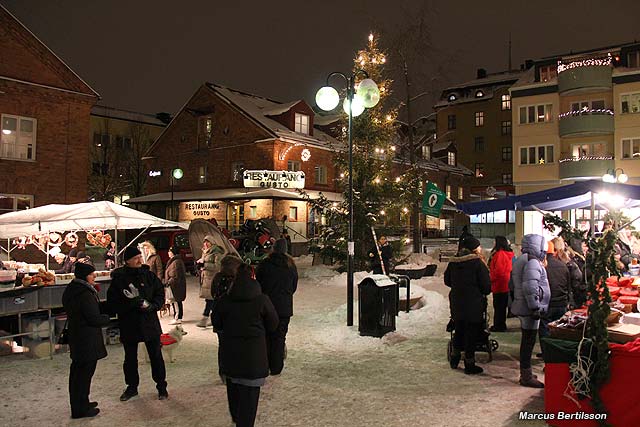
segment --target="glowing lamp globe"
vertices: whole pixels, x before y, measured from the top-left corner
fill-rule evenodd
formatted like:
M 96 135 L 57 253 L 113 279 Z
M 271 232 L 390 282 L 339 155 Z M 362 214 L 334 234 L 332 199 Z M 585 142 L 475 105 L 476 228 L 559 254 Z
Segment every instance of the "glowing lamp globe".
M 626 183 L 628 180 L 628 175 L 624 174 L 626 173 L 621 173 L 618 177 L 618 182 L 622 183 Z
M 364 79 L 359 83 L 356 94 L 362 98 L 363 102 L 365 108 L 371 108 L 375 106 L 379 102 L 380 98 L 380 92 L 378 87 L 376 83 L 371 79 Z
M 325 111 L 331 111 L 337 107 L 339 103 L 339 95 L 335 88 L 328 86 L 324 87 L 320 88 L 316 94 L 315 100 L 318 107 Z
M 353 104 L 351 108 L 352 116 L 356 117 L 364 112 L 365 108 L 362 98 L 356 93 L 353 97 Z M 346 97 L 343 103 L 343 108 L 345 112 L 349 115 L 350 103 Z
M 174 179 L 178 180 L 182 178 L 184 174 L 182 169 L 178 168 L 177 168 L 173 170 L 172 175 Z

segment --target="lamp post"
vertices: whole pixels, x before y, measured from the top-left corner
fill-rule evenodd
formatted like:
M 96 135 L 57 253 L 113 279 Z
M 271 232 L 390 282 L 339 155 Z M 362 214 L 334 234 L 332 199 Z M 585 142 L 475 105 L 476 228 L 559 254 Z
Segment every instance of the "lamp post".
M 172 169 L 171 174 L 170 184 L 171 184 L 171 220 L 176 221 L 178 219 L 174 209 L 174 186 L 175 181 L 180 179 L 184 176 L 183 170 L 179 168 L 174 168 L 176 169 Z
M 349 164 L 348 177 L 348 189 L 349 195 L 348 200 L 349 216 L 348 239 L 348 265 L 347 288 L 347 326 L 353 326 L 354 286 L 354 265 L 355 245 L 353 239 L 354 218 L 353 201 L 353 159 L 352 126 L 353 118 L 363 113 L 366 108 L 372 108 L 379 102 L 380 94 L 377 85 L 368 75 L 366 71 L 359 69 L 348 76 L 340 72 L 333 72 L 328 75 L 325 86 L 319 89 L 316 95 L 316 103 L 321 110 L 330 111 L 335 109 L 339 103 L 339 95 L 335 88 L 329 85 L 329 80 L 334 76 L 341 76 L 347 84 L 347 91 L 343 106 L 344 111 L 348 114 L 348 160 Z M 357 91 L 355 84 L 356 77 L 361 74 L 366 78 L 358 84 Z
M 602 180 L 609 183 L 626 183 L 628 180 L 628 175 L 625 174 L 623 168 L 617 168 L 615 169 L 607 169 L 606 173 L 603 175 Z M 618 170 L 620 172 L 618 175 Z

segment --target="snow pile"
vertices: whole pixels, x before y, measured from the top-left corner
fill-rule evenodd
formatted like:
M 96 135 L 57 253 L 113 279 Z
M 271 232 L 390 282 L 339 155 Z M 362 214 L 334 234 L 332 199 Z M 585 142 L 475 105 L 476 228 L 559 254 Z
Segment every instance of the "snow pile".
M 425 253 L 412 253 L 406 260 L 408 264 L 413 264 L 417 265 L 424 266 L 428 264 L 437 264 L 438 260 Z
M 332 277 L 338 274 L 333 268 L 332 266 L 324 265 L 311 266 L 306 268 L 297 265 L 298 269 L 299 278 L 307 278 L 312 279 Z

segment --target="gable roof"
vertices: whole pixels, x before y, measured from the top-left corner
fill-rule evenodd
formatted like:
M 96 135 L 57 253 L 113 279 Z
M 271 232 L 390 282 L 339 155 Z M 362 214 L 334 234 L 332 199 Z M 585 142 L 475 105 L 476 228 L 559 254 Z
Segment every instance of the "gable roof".
M 161 127 L 165 127 L 167 124 L 158 119 L 156 115 L 119 109 L 112 107 L 101 105 L 94 105 L 91 109 L 91 116 L 102 117 L 140 123 Z
M 290 110 L 294 106 L 299 103 L 305 101 L 296 101 L 288 103 L 283 103 L 256 95 L 251 94 L 212 83 L 206 83 L 206 86 L 240 110 L 244 115 L 255 121 L 270 132 L 273 136 L 289 142 L 307 144 L 325 147 L 329 145 L 339 143 L 334 138 L 316 128 L 313 129 L 314 135 L 307 135 L 292 131 L 282 124 L 271 118 L 269 116 L 277 115 Z
M 54 89 L 62 90 L 83 95 L 93 96 L 99 99 L 100 95 L 76 73 L 57 55 L 14 15 L 0 3 L 0 18 L 17 24 L 19 30 L 22 30 L 28 38 L 32 39 L 35 43 L 40 48 L 53 59 L 53 62 L 57 63 L 62 69 L 68 73 L 60 76 L 63 80 L 67 80 L 70 76 L 75 82 L 75 87 L 59 87 L 40 82 L 20 79 L 18 76 L 0 76 L 0 78 L 3 78 L 24 83 L 29 83 Z M 50 68 L 59 75 L 61 70 L 56 70 L 51 67 Z

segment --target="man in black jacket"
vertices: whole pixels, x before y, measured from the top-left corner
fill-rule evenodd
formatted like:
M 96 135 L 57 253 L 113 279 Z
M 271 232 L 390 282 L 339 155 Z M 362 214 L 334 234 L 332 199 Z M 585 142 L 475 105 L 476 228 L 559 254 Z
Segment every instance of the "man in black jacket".
M 112 312 L 117 314 L 120 328 L 120 339 L 124 347 L 125 357 L 123 368 L 127 387 L 120 397 L 120 401 L 127 401 L 138 394 L 137 389 L 139 382 L 137 354 L 138 350 L 138 343 L 144 342 L 148 353 L 152 371 L 152 378 L 156 383 L 159 399 L 164 400 L 168 398 L 165 366 L 161 350 L 160 336 L 162 332 L 157 312 L 162 307 L 165 297 L 164 288 L 157 276 L 150 271 L 148 266 L 143 265 L 141 253 L 137 248 L 130 246 L 124 251 L 124 258 L 126 265 L 111 272 L 112 282 L 107 294 L 107 304 Z
M 392 248 L 390 244 L 385 236 L 380 236 L 378 243 L 378 247 L 373 247 L 368 253 L 371 263 L 371 267 L 374 274 L 390 274 L 391 264 L 391 260 L 393 257 L 393 253 Z M 380 253 L 377 252 L 379 248 Z M 382 265 L 384 266 L 384 272 L 382 266 Z M 380 261 L 382 258 L 382 264 Z
M 262 289 L 262 293 L 269 297 L 275 308 L 279 318 L 279 325 L 275 331 L 267 335 L 267 345 L 270 371 L 271 375 L 278 375 L 283 371 L 286 348 L 286 336 L 290 319 L 293 314 L 293 295 L 297 289 L 298 275 L 296 266 L 291 257 L 287 255 L 287 243 L 285 239 L 281 238 L 274 243 L 273 251 L 258 267 L 256 271 L 256 278 Z
M 70 354 L 72 360 L 69 378 L 69 390 L 72 418 L 92 417 L 98 414 L 97 402 L 90 402 L 89 397 L 91 382 L 98 360 L 107 356 L 102 333 L 102 327 L 108 325 L 110 320 L 108 315 L 100 313 L 98 293 L 94 286 L 95 280 L 94 267 L 84 264 L 75 268 L 75 278 L 64 290 L 62 301 L 67 317 L 67 325 Z

